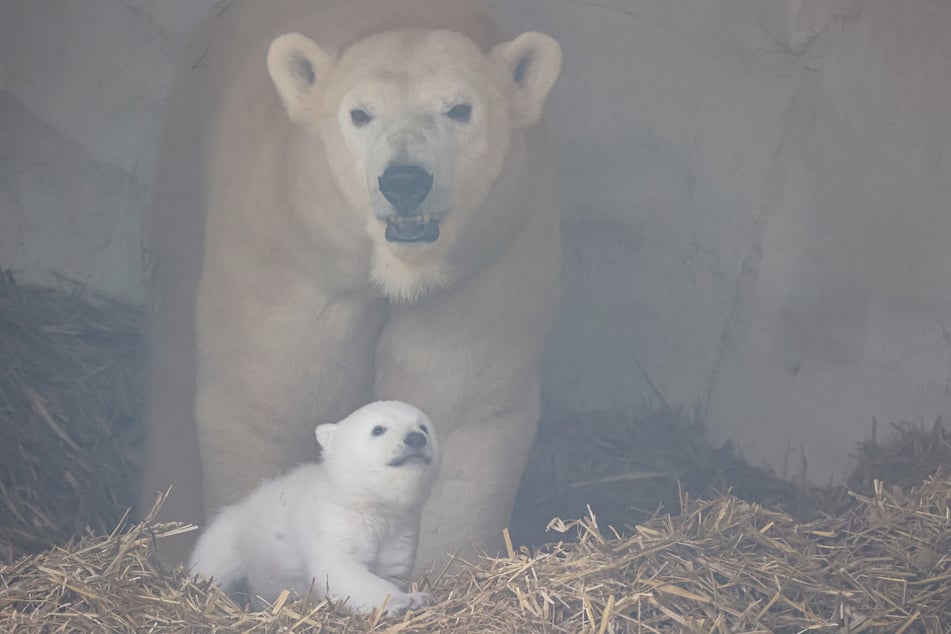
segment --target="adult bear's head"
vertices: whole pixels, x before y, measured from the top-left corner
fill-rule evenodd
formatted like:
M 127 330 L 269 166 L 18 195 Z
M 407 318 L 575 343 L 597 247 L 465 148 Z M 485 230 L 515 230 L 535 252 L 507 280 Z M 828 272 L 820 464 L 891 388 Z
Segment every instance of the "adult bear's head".
M 371 274 L 375 283 L 392 299 L 411 300 L 430 290 L 450 283 L 458 274 L 452 254 L 460 242 L 491 253 L 510 227 L 519 207 L 506 195 L 492 197 L 513 147 L 520 146 L 522 131 L 538 122 L 546 98 L 560 71 L 561 47 L 549 36 L 531 31 L 486 52 L 460 33 L 444 30 L 402 30 L 375 34 L 355 43 L 338 56 L 300 33 L 282 34 L 271 43 L 267 59 L 268 70 L 284 108 L 299 133 L 318 141 L 333 179 L 354 213 L 363 215 L 373 248 Z

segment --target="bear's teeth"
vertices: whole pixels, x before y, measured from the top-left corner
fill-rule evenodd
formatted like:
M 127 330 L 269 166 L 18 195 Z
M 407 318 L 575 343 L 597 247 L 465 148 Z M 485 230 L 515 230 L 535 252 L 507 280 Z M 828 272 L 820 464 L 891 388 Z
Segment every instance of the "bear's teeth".
M 400 216 L 393 214 L 388 217 L 386 221 L 397 224 L 427 224 L 432 220 L 432 216 L 429 214 L 424 214 L 413 216 Z

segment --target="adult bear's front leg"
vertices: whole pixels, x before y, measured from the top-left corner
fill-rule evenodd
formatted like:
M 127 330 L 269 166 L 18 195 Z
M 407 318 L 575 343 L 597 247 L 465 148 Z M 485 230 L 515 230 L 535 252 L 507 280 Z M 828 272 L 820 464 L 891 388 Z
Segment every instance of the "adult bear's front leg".
M 270 297 L 256 296 L 247 288 L 239 288 L 239 295 L 228 297 L 225 285 L 208 284 L 199 298 L 198 325 L 198 364 L 195 417 L 200 447 L 206 511 L 211 512 L 242 497 L 265 478 L 273 477 L 302 461 L 313 460 L 317 452 L 312 430 L 317 423 L 339 420 L 369 400 L 372 386 L 373 349 L 382 321 L 382 304 L 363 296 L 329 297 L 305 283 L 277 277 L 267 287 Z
M 378 347 L 375 399 L 399 398 L 422 408 L 437 428 L 443 456 L 441 468 L 433 494 L 424 509 L 417 568 L 445 559 L 448 552 L 471 555 L 478 549 L 496 550 L 501 543 L 501 531 L 507 524 L 539 418 L 538 365 L 546 327 L 544 320 L 535 321 L 536 329 L 513 326 L 531 324 L 517 308 L 513 320 L 492 318 L 491 311 L 470 309 L 471 301 L 459 299 L 458 311 L 432 298 L 419 304 L 401 306 L 392 310 Z
M 508 526 L 515 498 L 537 426 L 538 416 L 537 391 L 531 390 L 522 403 L 504 411 L 481 412 L 478 419 L 472 417 L 451 433 L 443 446 L 443 471 L 423 512 L 418 559 L 418 569 L 443 559 L 449 554 L 457 553 L 462 558 L 471 560 L 471 556 L 483 550 L 494 555 L 502 549 L 502 529 Z

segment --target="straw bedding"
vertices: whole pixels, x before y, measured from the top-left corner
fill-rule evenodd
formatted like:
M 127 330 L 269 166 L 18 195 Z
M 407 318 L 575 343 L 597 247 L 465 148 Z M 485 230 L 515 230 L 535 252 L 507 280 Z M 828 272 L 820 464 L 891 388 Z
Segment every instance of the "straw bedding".
M 0 563 L 22 552 L 34 552 L 82 533 L 87 527 L 100 534 L 110 532 L 135 496 L 138 450 L 142 434 L 138 419 L 143 407 L 142 365 L 143 361 L 141 313 L 125 305 L 89 294 L 82 287 L 65 280 L 61 290 L 17 286 L 11 273 L 0 271 L 0 482 Z
M 440 601 L 435 607 L 397 619 L 354 616 L 329 602 L 282 597 L 272 609 L 254 614 L 180 569 L 163 569 L 153 555 L 155 541 L 191 526 L 128 523 L 121 515 L 135 493 L 142 400 L 141 320 L 137 311 L 70 288 L 67 292 L 18 287 L 8 275 L 0 283 L 0 432 L 6 440 L 0 448 L 0 632 L 108 631 L 673 632 L 800 632 L 951 633 L 951 481 L 941 467 L 951 464 L 951 437 L 942 425 L 902 424 L 859 445 L 860 465 L 845 485 L 820 489 L 806 484 L 802 472 L 787 480 L 746 464 L 734 450 L 706 445 L 701 423 L 669 410 L 633 419 L 609 413 L 555 415 L 544 426 L 521 491 L 506 554 L 431 572 L 419 582 Z

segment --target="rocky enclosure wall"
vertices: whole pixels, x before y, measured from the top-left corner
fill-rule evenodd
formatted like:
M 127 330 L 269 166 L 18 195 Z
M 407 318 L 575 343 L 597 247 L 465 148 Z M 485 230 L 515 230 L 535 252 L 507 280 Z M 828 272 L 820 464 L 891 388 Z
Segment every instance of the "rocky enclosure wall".
M 853 443 L 867 434 L 871 422 L 951 412 L 951 37 L 951 3 L 943 0 L 495 0 L 491 3 L 514 30 L 534 28 L 553 33 L 564 45 L 565 68 L 548 113 L 559 148 L 565 237 L 564 298 L 548 360 L 545 392 L 570 408 L 638 407 L 645 399 L 701 409 L 717 440 L 732 438 L 753 462 L 764 460 L 781 470 L 788 451 L 804 449 L 813 480 L 844 475 Z M 0 266 L 16 268 L 27 281 L 49 282 L 53 270 L 134 302 L 142 299 L 141 219 L 158 142 L 163 100 L 190 32 L 215 2 L 203 0 L 7 0 L 0 3 Z

